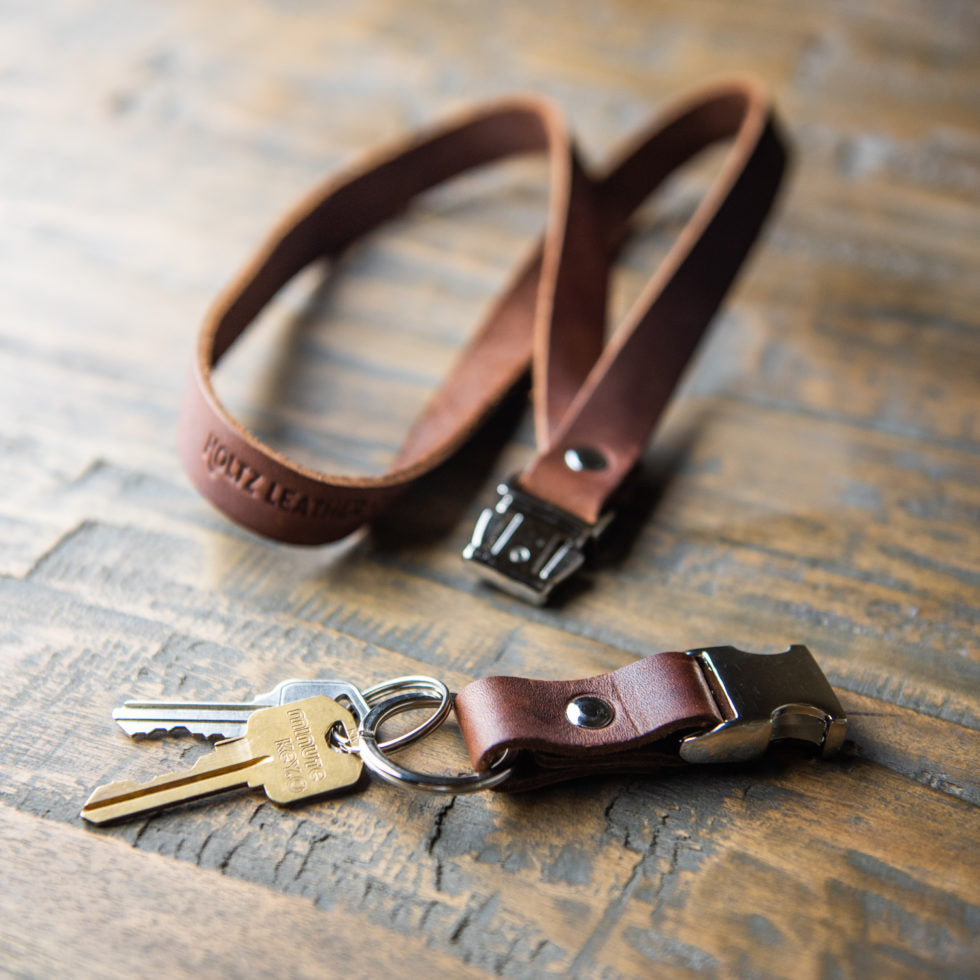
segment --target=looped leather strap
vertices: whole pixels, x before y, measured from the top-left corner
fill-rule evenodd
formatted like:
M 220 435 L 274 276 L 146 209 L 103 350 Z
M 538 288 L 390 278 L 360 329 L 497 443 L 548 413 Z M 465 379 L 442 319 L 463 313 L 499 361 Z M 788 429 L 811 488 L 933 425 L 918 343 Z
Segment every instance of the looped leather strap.
M 374 518 L 398 492 L 453 454 L 533 362 L 534 406 L 538 454 L 518 479 L 523 489 L 584 521 L 595 523 L 607 500 L 639 456 L 680 375 L 763 222 L 783 173 L 785 154 L 763 89 L 753 80 L 740 79 L 709 87 L 671 109 L 597 180 L 586 176 L 558 112 L 550 103 L 533 97 L 493 103 L 386 151 L 321 185 L 285 218 L 253 260 L 221 296 L 203 324 L 179 430 L 180 457 L 194 484 L 218 509 L 253 531 L 289 543 L 316 544 L 337 540 Z M 550 190 L 546 226 L 538 249 L 518 271 L 410 431 L 389 472 L 380 476 L 329 476 L 292 461 L 262 442 L 228 413 L 215 394 L 210 371 L 276 292 L 310 262 L 335 256 L 429 188 L 474 167 L 528 151 L 548 154 Z M 695 213 L 647 285 L 612 342 L 604 346 L 606 293 L 611 264 L 636 207 L 674 170 L 713 142 L 734 138 L 723 167 Z M 591 451 L 603 468 L 571 470 L 564 460 L 568 449 Z
M 454 699 L 457 718 L 476 772 L 489 772 L 505 758 L 512 774 L 498 788 L 517 791 L 581 775 L 603 772 L 642 772 L 688 764 L 742 761 L 762 755 L 771 742 L 788 739 L 818 748 L 823 756 L 832 755 L 843 746 L 847 727 L 846 715 L 828 681 L 807 647 L 797 644 L 778 654 L 759 654 L 724 646 L 652 655 L 605 675 L 573 681 L 544 681 L 502 676 L 479 679 L 465 686 Z
M 475 771 L 484 771 L 505 751 L 522 753 L 514 774 L 502 788 L 508 791 L 521 790 L 584 775 L 606 772 L 642 772 L 683 764 L 676 751 L 679 734 L 719 725 L 724 719 L 697 663 L 684 652 L 669 652 L 646 657 L 610 673 L 586 679 L 566 681 L 547 681 L 508 676 L 481 678 L 465 686 L 455 697 L 455 712 Z M 584 727 L 571 721 L 568 712 L 575 699 L 586 699 L 582 710 L 587 714 L 589 700 L 600 705 L 607 714 L 596 718 L 600 727 Z

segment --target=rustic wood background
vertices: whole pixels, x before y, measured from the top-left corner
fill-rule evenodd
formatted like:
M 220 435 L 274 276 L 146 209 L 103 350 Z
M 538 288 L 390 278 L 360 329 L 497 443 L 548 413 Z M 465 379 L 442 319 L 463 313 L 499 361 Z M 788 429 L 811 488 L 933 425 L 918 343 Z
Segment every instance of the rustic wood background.
M 27 976 L 361 976 L 441 970 L 449 975 L 837 977 L 975 976 L 980 967 L 978 601 L 980 574 L 980 111 L 980 10 L 967 0 L 578 2 L 233 2 L 226 0 L 0 2 L 0 692 L 1 970 Z M 531 89 L 559 100 L 595 162 L 672 94 L 727 70 L 753 70 L 771 84 L 798 152 L 790 190 L 648 454 L 639 491 L 589 585 L 559 607 L 536 610 L 471 583 L 457 556 L 496 480 L 530 453 L 531 427 L 519 409 L 401 503 L 383 526 L 335 546 L 303 551 L 259 540 L 231 526 L 194 494 L 174 458 L 174 422 L 195 332 L 206 306 L 285 207 L 334 166 L 475 97 Z M 192 739 L 126 740 L 108 716 L 124 696 L 247 697 L 289 676 L 339 675 L 366 684 L 408 671 L 436 673 L 455 686 L 494 672 L 560 679 L 602 672 L 654 651 L 723 643 L 770 651 L 805 641 L 826 669 L 853 721 L 846 753 L 829 763 L 782 751 L 757 764 L 570 784 L 518 798 L 489 794 L 445 800 L 412 795 L 376 783 L 354 795 L 285 812 L 244 793 L 98 832 L 76 816 L 95 784 L 186 766 L 204 747 Z M 327 280 L 317 271 L 286 292 L 221 373 L 222 391 L 258 428 L 327 470 L 381 471 L 411 418 L 541 223 L 543 168 L 519 162 L 440 190 L 358 250 Z M 617 274 L 618 307 L 634 292 L 696 201 L 707 171 L 696 167 L 655 203 Z M 449 736 L 428 749 L 432 764 L 463 765 Z

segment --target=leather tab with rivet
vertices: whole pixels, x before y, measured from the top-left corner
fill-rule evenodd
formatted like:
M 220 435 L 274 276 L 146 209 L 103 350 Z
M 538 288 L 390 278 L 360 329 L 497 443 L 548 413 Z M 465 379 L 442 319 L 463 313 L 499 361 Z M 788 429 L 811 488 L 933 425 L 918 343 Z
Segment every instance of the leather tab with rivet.
M 741 761 L 761 755 L 772 740 L 793 739 L 815 745 L 827 756 L 841 748 L 846 731 L 846 713 L 807 647 L 797 645 L 780 654 L 751 654 L 727 646 L 651 655 L 605 675 L 571 681 L 548 681 L 498 676 L 473 681 L 461 690 L 455 700 L 456 715 L 475 770 L 483 771 L 508 751 L 515 758 L 513 775 L 498 789 L 522 790 L 583 775 L 607 772 L 649 772 L 692 763 Z

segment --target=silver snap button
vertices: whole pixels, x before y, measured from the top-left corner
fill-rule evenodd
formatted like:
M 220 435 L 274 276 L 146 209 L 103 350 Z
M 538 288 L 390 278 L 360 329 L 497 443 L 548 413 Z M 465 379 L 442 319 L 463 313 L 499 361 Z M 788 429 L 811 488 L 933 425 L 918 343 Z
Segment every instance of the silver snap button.
M 567 449 L 564 455 L 564 461 L 567 467 L 575 472 L 588 471 L 599 471 L 605 469 L 608 464 L 606 457 L 602 452 L 595 448 L 586 446 Z
M 615 712 L 611 705 L 602 699 L 595 696 L 584 695 L 575 698 L 566 705 L 565 713 L 568 720 L 577 727 L 588 729 L 600 729 L 606 727 L 614 720 Z

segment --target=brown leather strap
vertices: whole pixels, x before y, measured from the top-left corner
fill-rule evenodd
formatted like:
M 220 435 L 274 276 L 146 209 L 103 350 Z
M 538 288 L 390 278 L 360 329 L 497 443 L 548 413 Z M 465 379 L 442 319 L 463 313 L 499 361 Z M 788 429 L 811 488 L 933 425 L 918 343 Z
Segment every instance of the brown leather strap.
M 321 185 L 284 220 L 260 252 L 218 300 L 202 328 L 179 431 L 180 458 L 198 489 L 226 514 L 252 530 L 290 543 L 315 544 L 339 539 L 374 517 L 396 493 L 449 456 L 522 374 L 530 356 L 530 320 L 540 282 L 562 283 L 574 268 L 590 263 L 576 253 L 598 248 L 598 235 L 570 238 L 566 226 L 588 227 L 594 202 L 591 186 L 574 158 L 560 115 L 546 101 L 520 98 L 490 105 L 404 143 Z M 379 477 L 327 476 L 286 459 L 233 419 L 215 395 L 210 370 L 274 294 L 301 269 L 317 259 L 334 256 L 423 191 L 467 169 L 513 154 L 547 150 L 551 163 L 551 196 L 541 252 L 514 280 L 412 430 L 391 471 Z M 539 292 L 546 298 L 554 287 Z
M 464 687 L 455 698 L 456 715 L 475 770 L 485 770 L 507 750 L 520 753 L 515 773 L 500 788 L 507 790 L 519 790 L 590 773 L 642 771 L 678 764 L 677 743 L 680 734 L 710 728 L 725 720 L 695 659 L 678 651 L 649 656 L 608 674 L 573 681 L 544 681 L 513 677 L 491 677 L 477 680 Z M 592 729 L 574 724 L 568 717 L 569 705 L 581 698 L 598 699 L 598 707 L 609 706 L 604 727 Z M 587 713 L 590 702 L 583 703 Z
M 535 384 L 548 394 L 535 403 L 539 454 L 519 478 L 522 488 L 593 524 L 607 501 L 636 462 L 693 352 L 739 269 L 772 204 L 785 167 L 786 153 L 763 88 L 750 80 L 743 80 L 712 87 L 682 100 L 666 112 L 617 159 L 597 185 L 597 199 L 608 243 L 619 244 L 631 214 L 672 172 L 715 142 L 734 137 L 724 164 L 701 203 L 646 286 L 613 339 L 591 364 L 575 354 L 567 321 L 556 316 L 550 323 L 546 349 L 542 340 L 535 352 Z M 565 463 L 565 451 L 582 447 L 599 451 L 608 463 L 603 469 L 574 471 Z M 590 284 L 598 291 L 609 267 L 597 271 Z
M 528 491 L 587 521 L 595 522 L 607 499 L 637 459 L 683 369 L 762 224 L 782 174 L 785 155 L 762 87 L 742 78 L 707 88 L 672 109 L 597 181 L 586 177 L 558 112 L 542 99 L 512 99 L 483 107 L 383 153 L 320 186 L 287 217 L 249 265 L 220 298 L 202 328 L 180 426 L 180 458 L 197 488 L 227 515 L 260 534 L 291 543 L 314 544 L 340 539 L 378 514 L 391 498 L 455 451 L 533 361 L 535 414 L 539 453 L 519 479 Z M 410 432 L 389 473 L 375 477 L 328 476 L 285 458 L 233 419 L 215 395 L 210 370 L 277 291 L 302 268 L 321 257 L 330 258 L 403 207 L 420 192 L 473 167 L 527 151 L 549 154 L 550 196 L 545 230 L 535 255 L 521 267 Z M 603 348 L 607 281 L 611 263 L 633 212 L 669 173 L 715 141 L 735 137 L 721 172 L 611 344 Z M 604 470 L 572 472 L 563 460 L 569 449 L 588 448 L 603 454 Z

